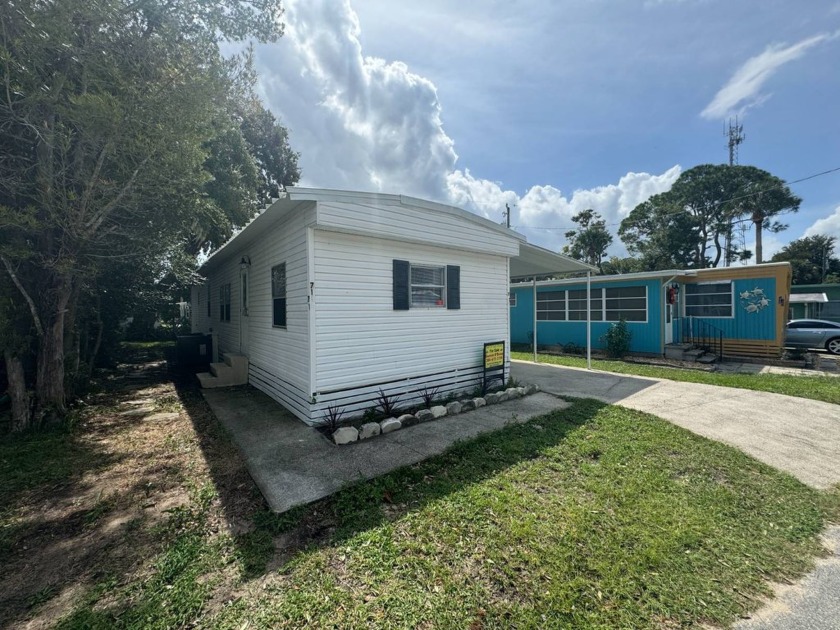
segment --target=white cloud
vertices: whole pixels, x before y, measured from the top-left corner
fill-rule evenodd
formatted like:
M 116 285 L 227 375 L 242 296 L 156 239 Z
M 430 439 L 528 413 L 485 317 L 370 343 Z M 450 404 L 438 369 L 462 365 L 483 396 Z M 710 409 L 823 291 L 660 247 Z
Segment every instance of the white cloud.
M 363 55 L 360 23 L 348 0 L 287 0 L 286 7 L 287 34 L 278 44 L 257 47 L 257 63 L 261 80 L 260 89 L 271 108 L 289 128 L 292 146 L 301 152 L 302 185 L 402 193 L 455 204 L 501 222 L 506 203 L 512 208 L 512 223 L 532 241 L 557 250 L 566 242 L 562 235 L 576 212 L 590 207 L 602 214 L 614 233 L 618 222 L 649 196 L 669 189 L 682 170 L 677 165 L 661 174 L 627 173 L 615 184 L 575 191 L 568 197 L 552 185 L 534 185 L 522 195 L 504 188 L 503 184 L 475 177 L 468 168 L 458 168 L 453 140 L 444 131 L 436 86 L 398 61 L 391 62 Z M 553 230 L 538 230 L 534 228 L 557 227 Z
M 807 237 L 819 235 L 834 236 L 840 244 L 840 206 L 838 206 L 833 213 L 827 217 L 818 220 L 805 230 L 803 236 Z
M 742 114 L 749 108 L 763 103 L 770 95 L 761 93 L 761 89 L 767 81 L 781 66 L 802 56 L 810 49 L 818 44 L 836 38 L 839 33 L 831 34 L 823 33 L 788 46 L 777 44 L 768 46 L 765 51 L 747 60 L 733 75 L 701 113 L 701 116 L 707 119 L 720 119 L 735 114 Z

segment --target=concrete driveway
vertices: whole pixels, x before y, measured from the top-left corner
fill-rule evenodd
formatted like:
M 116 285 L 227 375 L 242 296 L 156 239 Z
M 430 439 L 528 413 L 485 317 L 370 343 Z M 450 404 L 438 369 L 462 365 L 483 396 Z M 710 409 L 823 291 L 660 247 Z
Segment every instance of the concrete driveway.
M 840 482 L 840 406 L 822 402 L 771 393 L 708 385 L 638 377 L 528 362 L 513 361 L 512 376 L 520 382 L 538 384 L 544 391 L 559 395 L 592 398 L 653 414 L 700 435 L 734 446 L 761 461 L 793 475 L 806 484 L 822 490 Z

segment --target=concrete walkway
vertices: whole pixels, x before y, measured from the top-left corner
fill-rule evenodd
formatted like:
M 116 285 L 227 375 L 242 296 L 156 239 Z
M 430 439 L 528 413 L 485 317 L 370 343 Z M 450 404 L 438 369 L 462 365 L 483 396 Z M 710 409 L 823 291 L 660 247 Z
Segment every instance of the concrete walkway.
M 778 585 L 775 589 L 775 598 L 747 619 L 735 624 L 735 630 L 837 630 L 840 626 L 840 526 L 835 526 L 828 529 L 823 536 L 823 542 L 830 553 L 829 557 L 816 560 L 816 569 L 796 584 Z
M 570 405 L 554 396 L 541 393 L 407 428 L 347 446 L 335 446 L 316 430 L 307 426 L 269 397 L 253 388 L 201 390 L 214 414 L 230 433 L 240 448 L 250 473 L 272 510 L 279 513 L 296 506 L 320 499 L 355 481 L 374 478 L 401 467 L 419 462 L 442 452 L 456 442 L 499 429 L 511 423 L 519 423 Z
M 840 482 L 840 406 L 822 402 L 765 392 L 623 375 L 552 365 L 513 361 L 512 376 L 522 383 L 536 383 L 545 391 L 553 394 L 592 398 L 654 414 L 698 434 L 736 447 L 759 460 L 791 474 L 812 487 L 824 489 Z

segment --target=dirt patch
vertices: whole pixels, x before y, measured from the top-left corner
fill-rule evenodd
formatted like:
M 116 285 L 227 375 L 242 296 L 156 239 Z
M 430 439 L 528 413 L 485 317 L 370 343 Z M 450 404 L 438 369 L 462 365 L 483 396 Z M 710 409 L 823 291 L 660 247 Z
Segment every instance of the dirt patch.
M 5 545 L 0 551 L 0 627 L 47 628 L 71 611 L 92 587 L 110 579 L 116 584 L 127 584 L 151 572 L 151 561 L 167 542 L 157 526 L 190 502 L 195 487 L 212 482 L 218 495 L 212 502 L 209 522 L 218 535 L 232 535 L 250 528 L 250 518 L 263 504 L 235 449 L 216 425 L 190 375 L 182 378 L 169 373 L 161 361 L 122 363 L 114 373 L 101 375 L 101 392 L 86 399 L 78 411 L 79 421 L 72 434 L 76 455 L 65 478 L 28 489 L 0 507 Z M 137 409 L 139 400 L 153 409 L 146 415 L 121 415 L 123 411 Z

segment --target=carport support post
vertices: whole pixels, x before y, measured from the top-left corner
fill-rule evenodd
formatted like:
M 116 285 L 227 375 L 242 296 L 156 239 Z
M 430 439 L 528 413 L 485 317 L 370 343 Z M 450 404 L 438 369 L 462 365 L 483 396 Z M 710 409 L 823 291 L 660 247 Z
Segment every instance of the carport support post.
M 538 362 L 537 349 L 537 279 L 535 275 L 533 278 L 533 351 L 534 363 Z
M 587 308 L 586 340 L 587 350 L 587 369 L 591 369 L 591 271 L 587 271 L 587 288 L 586 292 Z

